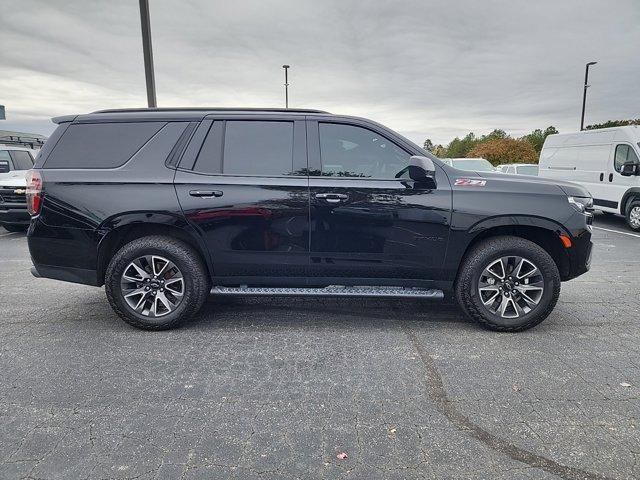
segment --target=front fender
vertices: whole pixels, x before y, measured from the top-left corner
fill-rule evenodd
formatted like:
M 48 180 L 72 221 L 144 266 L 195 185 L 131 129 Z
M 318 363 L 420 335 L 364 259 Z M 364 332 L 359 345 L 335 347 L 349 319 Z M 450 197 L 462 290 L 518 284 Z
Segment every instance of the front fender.
M 543 228 L 557 233 L 558 234 L 562 233 L 571 236 L 571 233 L 560 223 L 552 219 L 537 216 L 525 215 L 500 215 L 483 219 L 469 227 L 468 232 L 473 237 L 482 232 L 494 228 L 508 226 L 513 226 L 534 227 Z

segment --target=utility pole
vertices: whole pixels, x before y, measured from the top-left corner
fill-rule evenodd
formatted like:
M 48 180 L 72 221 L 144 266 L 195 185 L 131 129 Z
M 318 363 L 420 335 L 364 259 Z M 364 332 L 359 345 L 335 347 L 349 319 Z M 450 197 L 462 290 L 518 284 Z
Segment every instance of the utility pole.
M 584 85 L 583 94 L 582 110 L 581 119 L 580 131 L 584 131 L 584 124 L 585 110 L 587 90 L 590 85 L 588 85 L 589 66 L 596 64 L 598 62 L 590 62 L 586 64 Z
M 144 61 L 148 107 L 153 108 L 157 107 L 153 58 L 151 35 L 149 9 L 148 0 L 139 0 L 141 21 L 142 37 Z
M 283 67 L 285 74 L 285 108 L 289 109 L 288 104 L 288 85 L 289 87 L 288 78 L 288 69 L 291 67 L 288 65 L 284 65 L 281 67 Z

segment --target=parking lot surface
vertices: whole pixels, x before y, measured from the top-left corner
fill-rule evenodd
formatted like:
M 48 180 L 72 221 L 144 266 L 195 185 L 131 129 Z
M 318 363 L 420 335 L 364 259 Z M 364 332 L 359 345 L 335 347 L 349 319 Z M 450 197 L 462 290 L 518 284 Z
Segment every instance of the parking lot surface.
M 204 478 L 404 479 L 409 478 L 581 479 L 640 478 L 640 298 L 639 294 L 640 238 L 627 230 L 622 219 L 598 216 L 594 233 L 595 248 L 592 271 L 564 285 L 557 308 L 546 321 L 533 330 L 516 334 L 491 333 L 466 320 L 454 305 L 414 300 L 211 298 L 199 316 L 179 330 L 153 333 L 135 330 L 117 318 L 108 305 L 103 289 L 32 278 L 25 235 L 0 231 L 0 478 Z

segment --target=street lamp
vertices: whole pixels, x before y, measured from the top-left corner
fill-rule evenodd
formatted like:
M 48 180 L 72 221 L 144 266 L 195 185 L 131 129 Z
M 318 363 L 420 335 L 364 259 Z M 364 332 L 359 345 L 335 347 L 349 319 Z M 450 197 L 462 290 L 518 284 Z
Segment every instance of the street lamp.
M 145 73 L 148 104 L 148 108 L 155 108 L 157 105 L 156 98 L 155 81 L 153 61 L 152 44 L 151 39 L 150 20 L 148 0 L 139 0 L 140 10 L 143 50 Z
M 590 62 L 586 64 L 585 73 L 585 77 L 583 95 L 582 109 L 581 122 L 580 131 L 584 131 L 584 125 L 585 109 L 587 89 L 589 87 L 588 82 L 589 67 L 596 64 L 598 62 Z
M 285 108 L 289 109 L 288 108 L 288 85 L 289 87 L 288 78 L 288 70 L 290 66 L 285 64 L 281 67 L 284 69 L 285 75 L 285 85 L 284 83 L 285 89 Z

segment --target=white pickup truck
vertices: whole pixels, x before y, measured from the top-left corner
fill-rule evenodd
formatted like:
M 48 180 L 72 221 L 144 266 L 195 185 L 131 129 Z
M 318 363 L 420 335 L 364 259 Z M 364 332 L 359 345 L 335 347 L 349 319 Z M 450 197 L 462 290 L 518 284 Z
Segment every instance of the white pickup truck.
M 19 231 L 25 231 L 28 227 L 30 220 L 26 204 L 26 172 L 33 167 L 33 156 L 30 150 L 22 147 L 5 145 L 0 145 L 0 225 L 10 232 Z

